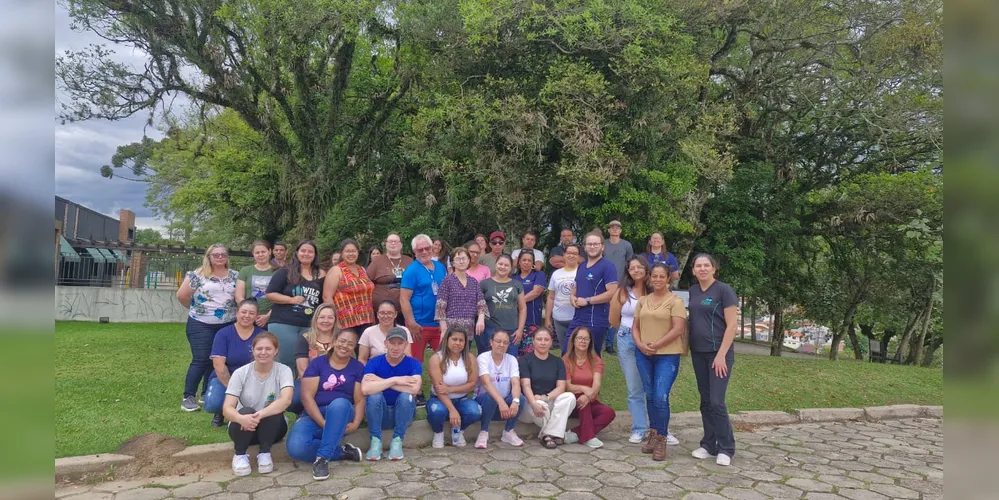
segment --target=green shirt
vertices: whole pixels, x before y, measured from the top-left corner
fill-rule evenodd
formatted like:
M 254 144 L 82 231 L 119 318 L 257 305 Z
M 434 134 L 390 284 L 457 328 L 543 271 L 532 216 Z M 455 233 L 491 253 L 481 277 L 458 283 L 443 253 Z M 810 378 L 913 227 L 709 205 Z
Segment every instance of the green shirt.
M 265 292 L 272 277 L 278 269 L 273 268 L 263 271 L 258 270 L 254 265 L 244 266 L 239 272 L 237 279 L 245 282 L 245 288 L 244 290 L 246 298 L 254 298 L 258 301 L 259 311 L 260 314 L 266 314 L 270 310 L 272 303 L 265 298 Z

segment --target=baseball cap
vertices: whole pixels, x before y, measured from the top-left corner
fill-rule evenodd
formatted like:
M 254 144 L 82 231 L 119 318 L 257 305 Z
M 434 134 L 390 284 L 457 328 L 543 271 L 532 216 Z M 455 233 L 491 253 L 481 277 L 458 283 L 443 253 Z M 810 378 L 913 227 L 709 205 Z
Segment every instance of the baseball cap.
M 608 225 L 607 227 L 609 228 L 613 226 L 617 226 L 620 227 L 622 226 L 619 220 L 612 220 Z
M 505 234 L 501 231 L 495 231 L 490 234 L 490 240 L 501 239 L 505 241 Z
M 398 338 L 403 340 L 408 341 L 408 336 L 405 330 L 399 327 L 392 327 L 388 332 L 386 336 L 386 340 L 390 340 L 394 338 Z

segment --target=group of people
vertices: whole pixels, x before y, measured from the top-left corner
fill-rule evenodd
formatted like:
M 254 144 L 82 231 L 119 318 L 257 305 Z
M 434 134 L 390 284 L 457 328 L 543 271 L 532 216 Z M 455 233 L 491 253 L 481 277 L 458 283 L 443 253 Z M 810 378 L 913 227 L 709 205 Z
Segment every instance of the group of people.
M 452 249 L 422 233 L 410 241 L 414 258 L 405 254 L 400 234 L 389 233 L 382 249 L 368 250 L 366 267 L 357 241 L 343 240 L 328 268 L 319 264 L 317 245 L 303 240 L 290 253 L 285 243 L 253 242 L 254 263 L 238 271 L 229 268 L 227 248 L 217 244 L 207 250 L 201 267 L 187 275 L 176 296 L 190 310 L 186 331 L 193 357 L 186 378 L 182 410 L 213 413 L 212 426 L 226 426 L 234 443 L 233 472 L 239 476 L 251 473 L 247 447 L 258 444 L 257 467 L 262 474 L 273 469 L 269 448 L 288 434 L 287 449 L 292 458 L 313 463 L 313 477 L 328 478 L 330 460 L 380 460 L 383 455 L 382 430 L 392 430 L 387 457 L 394 461 L 403 458 L 403 440 L 417 408 L 425 405 L 435 447 L 445 446 L 444 425 L 450 425 L 452 446 L 466 446 L 463 430 L 479 422 L 475 448 L 488 447 L 490 422 L 505 422 L 501 441 L 517 447 L 525 444 L 513 429 L 518 420 L 536 423 L 540 445 L 550 448 L 577 441 L 596 449 L 604 445 L 596 435 L 615 419 L 615 411 L 599 401 L 604 367 L 601 351 L 616 352 L 625 377 L 632 423 L 630 441 L 657 460 L 665 460 L 667 446 L 679 443 L 668 431 L 670 391 L 679 371 L 681 355 L 690 354 L 700 394 L 704 436 L 693 455 L 728 466 L 736 448 L 724 399 L 733 363 L 737 300 L 734 289 L 716 279 L 718 264 L 711 255 L 699 254 L 693 258 L 689 310 L 673 291 L 680 266 L 659 232 L 651 235 L 645 252 L 638 255 L 621 235 L 621 223 L 611 221 L 606 240 L 602 231 L 588 232 L 578 245 L 571 229 L 561 231 L 560 244 L 549 252 L 550 279 L 545 273 L 545 253 L 535 247 L 537 234 L 524 234 L 521 247 L 507 254 L 505 233 L 496 230 Z M 343 436 L 367 421 L 370 445 L 366 453 L 343 440 Z M 430 381 L 429 399 L 422 390 L 426 347 L 432 348 L 426 371 Z M 284 412 L 300 414 L 290 431 Z M 578 425 L 567 428 L 571 416 L 578 416 Z M 202 400 L 195 399 L 200 383 Z

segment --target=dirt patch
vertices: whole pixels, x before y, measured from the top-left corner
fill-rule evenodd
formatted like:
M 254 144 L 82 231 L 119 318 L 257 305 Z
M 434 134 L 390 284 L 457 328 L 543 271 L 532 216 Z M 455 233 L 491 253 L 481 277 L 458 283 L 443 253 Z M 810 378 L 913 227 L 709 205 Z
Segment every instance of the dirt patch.
M 186 445 L 184 440 L 159 434 L 148 433 L 131 438 L 120 446 L 114 453 L 135 457 L 131 462 L 115 469 L 60 479 L 58 484 L 92 484 L 100 482 L 152 478 L 162 476 L 180 476 L 193 474 L 199 475 L 215 471 L 226 466 L 226 463 L 197 463 L 173 459 L 172 455 L 185 449 Z

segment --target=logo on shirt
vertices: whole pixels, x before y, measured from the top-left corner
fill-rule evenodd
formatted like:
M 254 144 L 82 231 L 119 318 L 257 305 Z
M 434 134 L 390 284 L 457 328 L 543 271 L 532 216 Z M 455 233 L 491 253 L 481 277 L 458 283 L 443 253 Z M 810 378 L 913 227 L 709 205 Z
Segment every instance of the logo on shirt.
M 703 299 L 701 303 L 703 305 L 711 305 L 713 301 L 714 300 L 710 297 L 706 297 L 708 298 Z
M 594 278 L 594 276 L 592 272 L 589 272 L 586 277 L 586 278 L 588 281 L 592 281 Z
M 331 374 L 326 382 L 324 382 L 322 386 L 323 390 L 329 391 L 335 389 L 335 388 L 345 384 L 346 382 L 344 375 Z
M 510 287 L 502 290 L 497 290 L 495 294 L 492 298 L 492 301 L 497 304 L 502 303 L 507 303 L 514 288 Z

